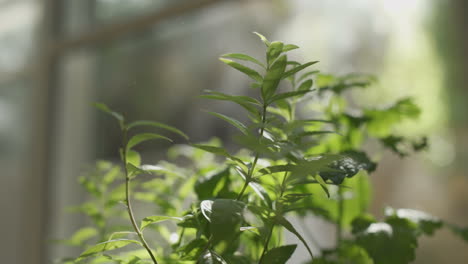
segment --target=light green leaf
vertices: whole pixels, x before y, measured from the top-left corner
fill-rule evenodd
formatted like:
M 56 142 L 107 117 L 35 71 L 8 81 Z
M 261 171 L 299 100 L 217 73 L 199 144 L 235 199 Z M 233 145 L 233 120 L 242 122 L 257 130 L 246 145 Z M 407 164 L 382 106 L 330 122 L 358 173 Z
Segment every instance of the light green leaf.
M 256 59 L 250 56 L 245 54 L 235 53 L 228 53 L 230 54 L 225 54 L 220 57 L 223 57 L 237 59 L 243 60 L 245 61 L 249 61 L 254 63 L 262 67 L 262 68 L 266 68 L 266 66 L 262 63 Z
M 286 44 L 288 45 L 284 45 L 282 52 L 287 52 L 292 50 L 300 48 L 296 45 L 292 44 Z
M 175 133 L 181 136 L 185 139 L 188 140 L 189 138 L 187 135 L 178 129 L 168 125 L 161 123 L 152 121 L 140 120 L 141 121 L 137 121 L 130 123 L 127 127 L 127 129 L 130 129 L 139 126 L 151 126 L 164 129 Z
M 157 139 L 163 139 L 172 142 L 172 140 L 164 136 L 158 134 L 150 133 L 142 133 L 134 136 L 129 140 L 126 147 L 127 149 L 127 151 L 138 144 L 145 141 Z
M 146 217 L 141 221 L 140 228 L 142 230 L 148 226 L 152 224 L 153 224 L 168 220 L 174 220 L 181 221 L 184 219 L 180 217 L 162 216 L 148 216 L 150 217 Z
M 318 63 L 318 61 L 313 61 L 311 62 L 306 63 L 295 67 L 288 71 L 283 74 L 281 78 L 284 79 L 306 68 L 314 64 Z
M 262 76 L 256 71 L 248 67 L 233 61 L 228 59 L 220 58 L 220 62 L 221 61 L 230 66 L 238 70 L 239 71 L 244 73 L 250 77 L 254 80 L 258 82 L 262 82 L 263 80 Z
M 267 47 L 270 46 L 270 42 L 268 41 L 266 37 L 261 34 L 257 32 L 252 32 L 257 35 Z
M 226 121 L 240 130 L 243 134 L 247 135 L 248 134 L 248 130 L 246 126 L 239 121 L 235 119 L 219 113 L 213 112 L 207 112 Z
M 126 154 L 127 155 L 126 159 L 128 163 L 130 163 L 135 166 L 138 167 L 140 166 L 141 162 L 141 158 L 138 152 L 137 152 L 133 150 L 128 150 Z
M 116 249 L 121 248 L 133 243 L 133 244 L 137 244 L 141 245 L 141 243 L 135 240 L 123 239 L 115 239 L 117 240 L 112 240 L 100 243 L 89 248 L 82 253 L 77 259 L 77 261 L 79 261 L 85 258 L 102 252 Z
M 275 219 L 277 222 L 279 224 L 286 228 L 289 231 L 295 235 L 304 245 L 308 251 L 309 254 L 312 259 L 314 258 L 313 255 L 313 254 L 310 248 L 305 240 L 300 234 L 288 220 L 281 215 L 277 215 Z
M 260 264 L 285 264 L 290 257 L 291 257 L 295 250 L 297 246 L 298 245 L 284 245 L 286 246 L 282 246 L 270 249 L 264 256 L 261 260 Z
M 284 45 L 283 43 L 278 41 L 274 41 L 268 46 L 267 51 L 267 64 L 270 66 L 279 56 L 283 51 L 283 47 Z
M 327 185 L 323 179 L 320 175 L 317 175 L 313 178 L 315 178 L 322 188 L 327 195 L 327 197 L 330 197 L 330 193 L 328 189 Z
M 231 155 L 223 148 L 214 146 L 199 144 L 191 144 L 193 147 L 204 150 L 204 151 L 212 153 L 217 155 L 224 156 L 232 160 L 239 161 L 237 162 L 243 163 L 242 160 L 239 159 Z

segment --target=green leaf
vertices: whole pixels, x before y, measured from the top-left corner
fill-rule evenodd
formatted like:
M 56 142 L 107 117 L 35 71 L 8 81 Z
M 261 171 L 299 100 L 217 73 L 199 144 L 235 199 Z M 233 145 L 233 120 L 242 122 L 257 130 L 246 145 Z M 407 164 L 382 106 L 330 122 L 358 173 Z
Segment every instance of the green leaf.
M 262 88 L 262 97 L 264 101 L 269 101 L 270 98 L 274 95 L 276 91 L 282 76 L 284 72 L 286 67 L 287 59 L 286 55 L 283 55 L 275 61 L 275 62 L 267 72 L 263 81 Z
M 295 67 L 288 71 L 283 74 L 281 78 L 284 79 L 312 65 L 318 63 L 318 61 L 314 61 L 306 63 Z
M 218 184 L 223 181 L 221 180 L 230 176 L 230 172 L 229 168 L 224 168 L 226 169 L 221 170 L 198 179 L 194 187 L 195 193 L 196 193 L 199 200 L 209 199 L 210 198 L 214 198 L 216 195 L 215 191 L 216 192 Z
M 433 216 L 421 211 L 412 209 L 395 209 L 388 207 L 385 210 L 385 215 L 388 217 L 395 216 L 393 217 L 403 218 L 408 220 L 418 225 L 418 227 L 421 231 L 423 233 L 427 235 L 432 235 L 435 230 L 439 229 L 443 226 L 443 222 L 439 219 Z
M 262 76 L 256 71 L 248 67 L 233 61 L 228 59 L 220 58 L 220 62 L 221 61 L 228 65 L 245 74 L 252 78 L 254 80 L 258 82 L 262 82 L 263 80 Z
M 146 171 L 138 167 L 137 167 L 131 163 L 127 163 L 126 166 L 126 168 L 128 173 L 128 177 L 131 179 L 141 174 L 143 174 L 147 173 Z
M 118 120 L 120 126 L 122 129 L 124 121 L 124 117 L 119 113 L 113 111 L 106 105 L 102 103 L 94 103 L 94 105 L 95 107 L 103 112 L 108 114 L 112 116 Z
M 281 225 L 296 236 L 304 245 L 308 251 L 309 254 L 312 260 L 314 258 L 313 254 L 310 248 L 305 240 L 301 235 L 288 220 L 281 215 L 277 215 L 275 219 L 277 223 Z
M 268 41 L 266 37 L 265 37 L 261 34 L 257 32 L 252 32 L 257 35 L 267 47 L 270 46 L 270 42 Z
M 123 239 L 115 239 L 117 240 L 112 240 L 100 243 L 89 248 L 82 253 L 77 259 L 77 261 L 79 261 L 83 259 L 99 253 L 124 247 L 130 244 L 137 244 L 141 245 L 141 243 L 135 240 Z
M 150 133 L 142 133 L 134 136 L 129 140 L 126 147 L 127 149 L 127 151 L 138 144 L 145 141 L 157 139 L 163 139 L 172 142 L 172 140 L 164 136 L 158 134 Z
M 139 126 L 150 126 L 164 129 L 175 133 L 181 136 L 185 139 L 188 140 L 189 138 L 187 135 L 178 129 L 168 125 L 161 123 L 152 121 L 140 120 L 141 121 L 137 121 L 130 123 L 127 127 L 128 131 L 129 130 L 132 128 Z
M 142 230 L 148 226 L 152 224 L 153 224 L 168 220 L 174 220 L 181 221 L 184 219 L 180 217 L 162 216 L 148 216 L 150 217 L 146 217 L 141 221 L 140 228 Z
M 233 118 L 219 113 L 213 112 L 208 112 L 208 113 L 213 115 L 222 119 L 239 129 L 242 133 L 246 135 L 248 134 L 248 130 L 246 126 L 239 121 Z
M 297 245 L 293 244 L 295 245 L 287 245 L 274 248 L 270 249 L 264 256 L 261 261 L 260 264 L 285 264 L 290 257 L 291 257 L 295 250 L 297 246 Z
M 310 88 L 311 88 L 313 84 L 313 80 L 312 79 L 308 79 L 310 80 L 305 81 L 299 86 L 297 90 L 299 91 L 310 90 Z
M 276 101 L 286 99 L 291 97 L 302 96 L 306 94 L 307 93 L 314 91 L 315 90 L 299 90 L 297 91 L 287 92 L 274 95 L 270 100 L 268 103 L 269 104 L 273 103 Z
M 267 51 L 267 64 L 270 65 L 276 60 L 283 51 L 283 47 L 284 45 L 283 43 L 278 41 L 274 41 L 268 46 Z
M 85 227 L 78 230 L 72 235 L 70 239 L 62 241 L 59 241 L 71 246 L 82 246 L 85 241 L 96 236 L 98 232 L 95 228 L 91 227 Z
M 292 50 L 300 48 L 296 45 L 292 44 L 286 44 L 288 45 L 284 45 L 282 51 L 283 52 L 287 52 Z
M 259 111 L 257 107 L 261 106 L 261 103 L 255 99 L 250 97 L 244 96 L 238 96 L 228 95 L 223 93 L 206 90 L 210 94 L 201 95 L 200 97 L 202 98 L 218 100 L 230 101 L 235 103 L 241 106 L 252 114 L 259 115 Z
M 330 193 L 328 189 L 327 185 L 324 180 L 320 175 L 316 175 L 315 178 L 320 185 L 321 187 L 324 191 L 326 193 L 327 197 L 330 197 Z
M 235 53 L 228 53 L 230 54 L 225 54 L 220 57 L 223 57 L 237 59 L 243 60 L 245 61 L 249 61 L 254 63 L 262 67 L 262 68 L 266 68 L 266 66 L 262 63 L 256 59 L 250 56 L 245 54 Z

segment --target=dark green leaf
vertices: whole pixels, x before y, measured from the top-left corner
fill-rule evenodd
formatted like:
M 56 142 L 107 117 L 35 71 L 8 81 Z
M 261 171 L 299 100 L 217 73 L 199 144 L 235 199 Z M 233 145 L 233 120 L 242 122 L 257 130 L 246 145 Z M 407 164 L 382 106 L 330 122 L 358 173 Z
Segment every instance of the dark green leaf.
M 266 68 L 265 65 L 256 59 L 250 56 L 245 54 L 233 53 L 228 53 L 230 54 L 225 54 L 220 57 L 223 57 L 237 59 L 243 60 L 245 61 L 249 61 L 254 63 L 264 68 Z
M 295 250 L 297 246 L 298 245 L 287 245 L 283 246 L 270 249 L 265 255 L 260 263 L 261 264 L 285 264 L 290 257 L 291 257 Z
M 161 123 L 152 121 L 140 120 L 141 121 L 137 121 L 130 123 L 127 127 L 127 129 L 130 129 L 139 126 L 151 126 L 164 129 L 175 133 L 181 136 L 187 140 L 189 139 L 187 135 L 178 129 L 168 125 Z
M 230 66 L 247 75 L 257 82 L 262 82 L 263 80 L 262 76 L 256 71 L 248 67 L 233 61 L 228 59 L 220 58 L 221 61 Z
M 215 242 L 224 241 L 229 241 L 233 239 L 240 231 L 241 224 L 243 220 L 243 216 L 242 215 L 245 205 L 241 202 L 235 200 L 227 199 L 215 199 L 211 204 L 211 213 L 209 217 L 210 221 L 210 229 L 213 241 Z M 208 214 L 208 209 L 205 209 L 205 213 Z
M 224 169 L 216 172 L 206 176 L 207 177 L 199 178 L 197 181 L 194 187 L 194 189 L 197 195 L 199 200 L 202 200 L 211 198 L 215 198 L 216 194 L 216 190 L 219 183 L 221 183 L 223 178 L 225 178 L 229 177 L 230 173 L 229 167 Z
M 164 136 L 152 133 L 142 133 L 134 136 L 128 141 L 126 148 L 129 150 L 133 147 L 142 142 L 150 140 L 159 139 L 163 139 L 172 142 L 172 140 Z
M 258 109 L 257 107 L 261 105 L 261 103 L 255 99 L 250 97 L 244 96 L 233 96 L 218 92 L 215 92 L 207 90 L 209 94 L 201 95 L 200 97 L 208 99 L 220 100 L 229 101 L 236 103 L 244 108 L 251 113 L 258 115 L 259 113 Z
M 219 113 L 213 112 L 207 112 L 226 121 L 240 130 L 243 134 L 247 135 L 248 134 L 248 130 L 246 126 L 239 121 L 233 118 Z

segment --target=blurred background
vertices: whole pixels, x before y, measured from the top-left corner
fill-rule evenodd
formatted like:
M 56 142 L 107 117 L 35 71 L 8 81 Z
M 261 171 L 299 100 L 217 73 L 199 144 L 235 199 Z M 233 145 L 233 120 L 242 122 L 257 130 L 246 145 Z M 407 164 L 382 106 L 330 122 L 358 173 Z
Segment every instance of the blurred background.
M 355 100 L 364 105 L 382 106 L 404 96 L 413 96 L 423 111 L 420 121 L 402 125 L 402 134 L 412 135 L 424 133 L 429 136 L 431 148 L 427 152 L 403 159 L 389 153 L 382 154 L 378 170 L 372 177 L 375 190 L 372 211 L 380 216 L 384 206 L 420 209 L 460 225 L 468 224 L 468 0 L 242 0 L 0 0 L 0 226 L 1 230 L 0 255 L 3 263 L 29 264 L 50 263 L 57 257 L 69 254 L 66 249 L 47 241 L 68 236 L 82 223 L 80 219 L 66 213 L 64 208 L 82 201 L 83 194 L 75 179 L 96 159 L 115 159 L 119 137 L 114 123 L 91 107 L 92 102 L 103 102 L 132 119 L 150 119 L 168 123 L 186 131 L 195 143 L 215 136 L 226 138 L 230 131 L 222 122 L 202 112 L 209 107 L 198 96 L 205 88 L 239 95 L 248 89 L 248 79 L 220 64 L 218 55 L 230 52 L 243 52 L 259 57 L 263 54 L 263 44 L 250 32 L 259 31 L 271 40 L 281 40 L 299 45 L 301 49 L 298 54 L 303 61 L 320 60 L 318 70 L 340 74 L 354 72 L 372 73 L 379 77 L 379 83 L 371 88 L 354 94 Z M 449 232 L 439 230 L 434 237 L 422 240 L 415 263 L 465 263 L 468 258 L 468 246 Z M 224 113 L 237 110 L 233 105 L 222 105 Z M 333 234 L 322 233 L 323 239 L 332 241 Z

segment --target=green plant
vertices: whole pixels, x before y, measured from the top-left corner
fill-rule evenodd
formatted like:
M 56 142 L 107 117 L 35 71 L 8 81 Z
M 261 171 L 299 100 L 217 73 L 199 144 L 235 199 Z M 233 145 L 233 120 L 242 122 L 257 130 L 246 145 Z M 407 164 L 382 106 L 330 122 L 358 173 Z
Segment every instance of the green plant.
M 140 155 L 133 148 L 138 144 L 151 140 L 171 140 L 164 135 L 151 133 L 130 134 L 137 127 L 152 127 L 189 139 L 184 133 L 172 127 L 157 122 L 141 121 L 127 123 L 123 116 L 102 104 L 95 106 L 117 119 L 122 134 L 121 165 L 98 161 L 95 172 L 79 179 L 93 199 L 74 209 L 90 216 L 93 224 L 79 230 L 65 243 L 86 248 L 77 259 L 68 259 L 63 262 L 110 263 L 234 263 L 285 264 L 297 248 L 297 244 L 283 245 L 283 231 L 293 233 L 307 249 L 311 263 L 398 264 L 413 261 L 418 237 L 430 234 L 445 225 L 467 241 L 468 230 L 448 224 L 432 216 L 415 210 L 386 208 L 386 217 L 380 222 L 367 213 L 371 192 L 368 176 L 378 165 L 363 151 L 363 144 L 369 140 L 380 142 L 382 146 L 402 156 L 424 149 L 427 143 L 425 138 L 409 139 L 395 134 L 393 128 L 403 120 L 415 118 L 419 115 L 419 108 L 407 97 L 383 109 L 351 109 L 344 94 L 353 88 L 365 88 L 375 81 L 372 76 L 351 74 L 339 77 L 306 70 L 315 62 L 302 63 L 288 60 L 287 52 L 299 48 L 294 45 L 268 41 L 264 36 L 257 34 L 266 46 L 266 61 L 262 62 L 248 55 L 234 53 L 222 55 L 221 61 L 253 79 L 252 88 L 258 92 L 258 96 L 250 97 L 207 91 L 202 98 L 235 103 L 246 111 L 249 123 L 242 122 L 220 113 L 209 113 L 235 127 L 239 133 L 231 138 L 241 147 L 234 150 L 224 148 L 217 138 L 201 144 L 175 145 L 168 150 L 168 161 L 161 161 L 154 165 L 142 165 Z M 308 215 L 317 215 L 336 225 L 336 246 L 329 249 L 319 248 L 319 254 L 314 253 L 308 243 L 318 240 L 305 224 L 301 227 L 305 230 L 302 234 L 288 218 L 294 217 L 303 222 Z M 134 199 L 157 207 L 139 222 L 132 205 Z M 255 68 L 235 61 L 251 63 Z

